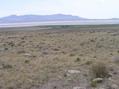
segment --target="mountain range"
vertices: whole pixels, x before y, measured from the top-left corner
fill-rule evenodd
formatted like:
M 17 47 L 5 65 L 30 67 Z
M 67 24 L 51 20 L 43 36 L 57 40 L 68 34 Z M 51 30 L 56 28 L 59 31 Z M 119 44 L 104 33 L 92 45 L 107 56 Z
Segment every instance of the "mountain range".
M 51 15 L 22 15 L 18 16 L 16 15 L 12 15 L 0 18 L 0 23 L 12 23 L 27 22 L 37 22 L 52 21 L 73 21 L 86 20 L 86 18 L 84 18 L 76 16 L 71 15 L 59 14 L 55 14 Z

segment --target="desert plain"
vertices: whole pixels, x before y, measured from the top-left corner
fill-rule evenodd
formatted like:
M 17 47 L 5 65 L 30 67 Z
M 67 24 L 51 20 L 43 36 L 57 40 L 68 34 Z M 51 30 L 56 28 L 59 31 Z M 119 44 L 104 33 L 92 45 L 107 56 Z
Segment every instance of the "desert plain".
M 75 25 L 71 26 L 42 26 L 24 27 L 20 27 L 0 28 L 0 89 L 119 89 L 119 25 L 90 25 L 88 26 Z

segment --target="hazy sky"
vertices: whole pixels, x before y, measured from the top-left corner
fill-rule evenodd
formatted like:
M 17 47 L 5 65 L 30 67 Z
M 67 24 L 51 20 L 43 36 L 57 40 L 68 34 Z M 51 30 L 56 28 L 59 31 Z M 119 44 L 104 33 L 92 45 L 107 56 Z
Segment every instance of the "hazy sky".
M 65 14 L 70 14 L 79 16 L 89 18 L 119 18 L 119 0 L 0 0 L 0 17 L 16 14 L 16 15 L 33 14 L 43 15 L 52 14 L 56 14 L 60 13 Z

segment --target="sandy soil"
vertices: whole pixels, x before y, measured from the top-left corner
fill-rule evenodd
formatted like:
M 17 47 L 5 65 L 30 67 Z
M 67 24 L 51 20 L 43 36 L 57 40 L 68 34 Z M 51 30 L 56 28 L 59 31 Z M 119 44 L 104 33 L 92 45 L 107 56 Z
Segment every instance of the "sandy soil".
M 0 89 L 119 89 L 119 26 L 117 25 L 103 25 L 101 26 L 59 26 L 33 27 L 11 28 L 0 28 Z M 96 82 L 96 86 L 92 86 L 91 84 L 94 79 L 97 79 L 93 75 L 92 69 L 92 65 L 99 62 L 103 62 L 106 67 L 108 71 L 109 76 L 101 78 L 102 80 L 100 83 Z

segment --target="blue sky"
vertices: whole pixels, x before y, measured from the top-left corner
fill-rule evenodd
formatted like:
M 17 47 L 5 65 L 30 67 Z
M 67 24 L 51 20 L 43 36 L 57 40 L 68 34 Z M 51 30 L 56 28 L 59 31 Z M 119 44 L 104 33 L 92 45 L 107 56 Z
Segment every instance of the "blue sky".
M 119 18 L 119 0 L 0 0 L 0 17 L 16 14 L 17 15 L 34 14 L 39 15 L 60 14 L 58 13 L 66 14 L 70 14 L 80 16 L 82 17 L 99 19 L 104 18 Z

